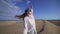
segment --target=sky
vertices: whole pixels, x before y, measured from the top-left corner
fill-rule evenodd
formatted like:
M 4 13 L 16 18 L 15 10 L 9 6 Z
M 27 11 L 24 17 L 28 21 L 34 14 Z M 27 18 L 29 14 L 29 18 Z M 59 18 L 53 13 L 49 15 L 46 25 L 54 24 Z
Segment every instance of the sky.
M 60 0 L 0 0 L 0 20 L 17 20 L 19 19 L 15 18 L 15 15 L 19 15 L 23 13 L 24 13 L 25 9 L 30 6 L 30 2 L 33 7 L 33 13 L 35 17 L 35 19 L 48 20 L 56 20 L 60 19 Z

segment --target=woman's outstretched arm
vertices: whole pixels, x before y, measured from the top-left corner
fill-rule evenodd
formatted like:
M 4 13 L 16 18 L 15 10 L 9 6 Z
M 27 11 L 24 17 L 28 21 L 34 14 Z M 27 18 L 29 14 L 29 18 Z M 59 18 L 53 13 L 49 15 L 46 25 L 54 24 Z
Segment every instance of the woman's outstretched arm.
M 33 6 L 31 4 L 30 8 L 32 13 L 33 13 Z

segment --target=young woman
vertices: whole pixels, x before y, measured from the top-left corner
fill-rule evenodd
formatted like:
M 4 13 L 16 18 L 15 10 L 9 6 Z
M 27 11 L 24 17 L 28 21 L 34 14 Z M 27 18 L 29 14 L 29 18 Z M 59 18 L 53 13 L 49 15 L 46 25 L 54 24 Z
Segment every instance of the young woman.
M 26 9 L 24 14 L 19 16 L 18 15 L 15 17 L 23 18 L 24 24 L 24 30 L 23 34 L 37 34 L 36 28 L 35 21 L 33 14 L 33 11 L 32 13 L 31 9 L 28 8 Z

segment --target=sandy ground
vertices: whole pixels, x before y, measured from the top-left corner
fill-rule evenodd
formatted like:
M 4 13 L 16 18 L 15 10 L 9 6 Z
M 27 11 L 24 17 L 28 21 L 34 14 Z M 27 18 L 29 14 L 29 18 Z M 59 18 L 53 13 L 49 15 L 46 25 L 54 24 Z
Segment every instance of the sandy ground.
M 36 25 L 38 34 L 60 34 L 60 20 L 36 20 Z M 23 32 L 23 22 L 21 21 L 0 21 L 0 34 L 22 34 Z

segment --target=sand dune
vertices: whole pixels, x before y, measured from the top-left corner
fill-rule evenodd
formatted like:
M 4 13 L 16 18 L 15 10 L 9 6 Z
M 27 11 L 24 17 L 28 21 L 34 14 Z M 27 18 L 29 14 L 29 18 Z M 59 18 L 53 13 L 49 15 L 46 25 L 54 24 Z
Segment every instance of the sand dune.
M 54 20 L 56 21 L 52 20 L 36 20 L 36 25 L 38 34 L 60 34 L 60 20 Z M 23 32 L 23 22 L 21 21 L 0 21 L 0 34 L 22 34 Z M 42 28 L 43 28 L 43 29 L 42 30 Z

